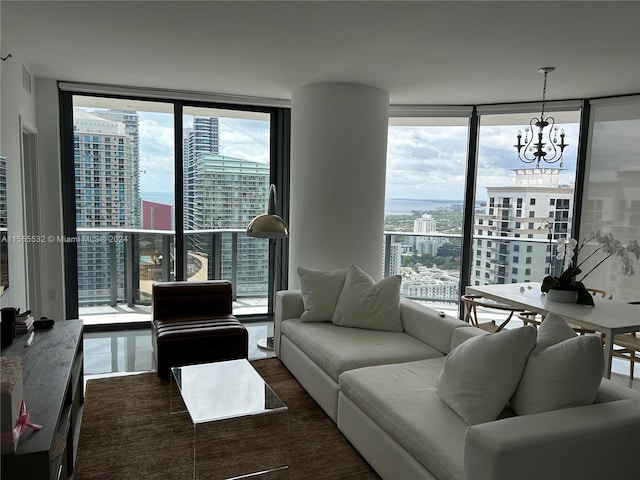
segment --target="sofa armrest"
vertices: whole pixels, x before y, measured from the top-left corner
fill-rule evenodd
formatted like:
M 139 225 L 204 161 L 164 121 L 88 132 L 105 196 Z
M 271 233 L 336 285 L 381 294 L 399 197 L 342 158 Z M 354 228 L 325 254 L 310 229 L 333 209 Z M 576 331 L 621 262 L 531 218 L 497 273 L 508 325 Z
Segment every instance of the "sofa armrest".
M 469 324 L 465 324 L 468 326 L 459 327 L 455 328 L 452 335 L 451 346 L 451 350 L 452 350 L 467 340 L 476 336 L 481 336 L 488 335 L 489 332 L 473 326 Z
M 537 414 L 514 417 L 469 427 L 466 432 L 464 456 L 465 480 L 565 480 L 571 478 L 633 478 L 637 473 L 637 464 L 634 460 L 640 456 L 640 410 L 637 403 L 631 400 L 621 400 L 613 402 L 570 408 Z
M 640 403 L 640 391 L 629 388 L 625 385 L 616 383 L 612 380 L 603 377 L 601 380 L 600 386 L 595 398 L 594 403 L 603 403 L 626 399 L 633 400 Z
M 401 296 L 400 303 L 401 317 L 404 331 L 408 334 L 428 345 L 432 346 L 444 354 L 449 353 L 452 343 L 452 337 L 454 329 L 461 327 L 470 327 L 470 325 L 452 316 L 447 315 L 440 311 Z
M 274 320 L 274 352 L 279 356 L 281 329 L 282 321 L 291 318 L 299 318 L 304 311 L 304 305 L 301 292 L 300 290 L 282 290 L 276 292 Z

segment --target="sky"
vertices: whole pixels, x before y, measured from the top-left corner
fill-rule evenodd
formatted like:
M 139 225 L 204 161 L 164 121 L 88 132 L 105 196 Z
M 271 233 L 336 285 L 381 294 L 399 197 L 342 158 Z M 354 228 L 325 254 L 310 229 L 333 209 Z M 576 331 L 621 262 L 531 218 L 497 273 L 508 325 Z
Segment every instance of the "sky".
M 174 155 L 173 144 L 174 140 L 173 119 L 172 114 L 140 112 L 139 117 L 140 151 L 140 185 L 142 196 L 152 201 L 155 197 L 160 198 L 172 193 L 174 189 Z M 269 163 L 269 127 L 268 122 L 254 120 L 231 118 L 220 118 L 219 125 L 219 134 L 220 154 L 227 156 L 264 163 Z M 188 118 L 185 118 L 185 127 L 189 127 Z
M 463 200 L 466 175 L 466 155 L 468 128 L 464 126 L 390 126 L 388 143 L 386 198 L 397 198 Z M 144 199 L 166 202 L 167 194 L 173 193 L 173 122 L 170 114 L 140 112 L 140 145 L 141 191 Z M 476 200 L 486 200 L 486 186 L 512 185 L 514 177 L 513 169 L 533 167 L 518 160 L 514 144 L 521 125 L 497 126 L 481 126 Z M 231 118 L 220 118 L 220 154 L 233 157 L 265 163 L 269 161 L 269 125 L 266 121 Z M 574 182 L 578 131 L 577 123 L 562 125 L 566 132 L 566 142 L 571 145 L 565 150 L 565 170 L 561 175 L 561 184 Z M 530 115 L 523 115 L 523 123 L 528 123 Z M 559 164 L 548 165 L 555 168 Z

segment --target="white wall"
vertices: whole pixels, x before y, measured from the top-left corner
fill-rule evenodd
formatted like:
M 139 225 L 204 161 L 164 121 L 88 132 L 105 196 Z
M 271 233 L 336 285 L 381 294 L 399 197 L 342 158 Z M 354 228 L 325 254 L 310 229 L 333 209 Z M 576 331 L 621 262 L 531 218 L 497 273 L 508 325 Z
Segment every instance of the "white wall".
M 3 56 L 10 52 L 13 56 L 2 63 L 0 73 L 0 152 L 6 156 L 7 166 L 8 244 L 9 268 L 9 289 L 0 299 L 0 306 L 13 306 L 23 310 L 32 309 L 36 317 L 44 315 L 57 319 L 64 319 L 64 289 L 62 245 L 57 242 L 57 236 L 62 234 L 62 220 L 58 123 L 58 90 L 55 80 L 31 79 L 31 93 L 23 87 L 23 63 L 18 55 L 5 43 L 1 50 Z M 32 156 L 34 162 L 30 165 L 23 164 L 23 134 L 26 130 L 35 136 L 37 143 Z M 26 236 L 45 238 L 44 243 L 36 245 L 17 240 Z
M 290 232 L 289 247 L 289 288 L 298 288 L 297 266 L 333 270 L 356 264 L 377 280 L 382 276 L 386 158 L 389 100 L 388 92 L 370 86 L 340 83 L 302 85 L 292 92 Z
M 40 245 L 39 260 L 39 279 L 34 279 L 32 287 L 41 290 L 40 305 L 45 315 L 55 319 L 65 319 L 64 258 L 64 244 L 59 240 L 63 235 L 62 210 L 61 164 L 60 154 L 59 111 L 58 87 L 55 80 L 37 78 L 36 83 L 37 92 L 36 113 L 38 129 L 38 161 L 35 181 L 38 193 L 34 199 L 37 203 L 39 229 L 38 234 L 49 239 Z
M 24 190 L 21 147 L 21 125 L 27 125 L 35 129 L 36 122 L 35 113 L 35 97 L 33 88 L 31 94 L 23 88 L 23 64 L 18 54 L 12 52 L 11 46 L 4 42 L 2 46 L 2 56 L 12 53 L 13 56 L 2 63 L 0 93 L 0 138 L 1 153 L 5 155 L 7 163 L 7 217 L 9 241 L 8 245 L 9 267 L 9 289 L 0 299 L 0 305 L 17 307 L 23 310 L 30 308 L 27 290 L 26 257 L 26 244 L 16 240 L 25 235 L 25 219 Z

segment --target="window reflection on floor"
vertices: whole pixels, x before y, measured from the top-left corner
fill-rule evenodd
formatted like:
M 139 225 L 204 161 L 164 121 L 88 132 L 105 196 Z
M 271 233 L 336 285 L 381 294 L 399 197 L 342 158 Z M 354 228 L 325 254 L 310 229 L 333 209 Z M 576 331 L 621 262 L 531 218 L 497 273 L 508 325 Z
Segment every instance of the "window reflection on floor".
M 151 340 L 150 329 L 134 329 L 124 331 L 84 332 L 84 369 L 85 379 L 105 376 L 125 374 L 155 370 Z M 273 325 L 269 322 L 260 322 L 246 325 L 249 335 L 249 359 L 263 358 L 273 354 L 265 353 L 257 348 L 257 341 L 271 334 Z

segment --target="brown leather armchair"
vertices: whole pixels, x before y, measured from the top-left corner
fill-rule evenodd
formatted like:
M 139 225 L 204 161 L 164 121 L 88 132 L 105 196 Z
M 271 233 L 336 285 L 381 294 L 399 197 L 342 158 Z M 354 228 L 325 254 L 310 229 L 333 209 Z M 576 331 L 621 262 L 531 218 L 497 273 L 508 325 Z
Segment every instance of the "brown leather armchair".
M 248 357 L 248 334 L 246 329 L 232 313 L 232 287 L 229 281 L 209 281 L 197 282 L 176 281 L 155 283 L 152 288 L 152 344 L 159 378 L 169 379 L 170 367 Z

